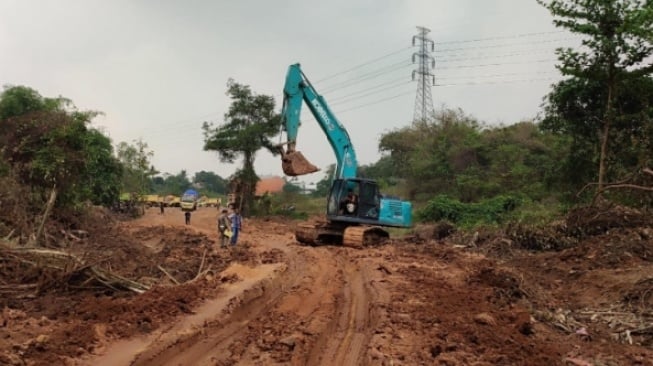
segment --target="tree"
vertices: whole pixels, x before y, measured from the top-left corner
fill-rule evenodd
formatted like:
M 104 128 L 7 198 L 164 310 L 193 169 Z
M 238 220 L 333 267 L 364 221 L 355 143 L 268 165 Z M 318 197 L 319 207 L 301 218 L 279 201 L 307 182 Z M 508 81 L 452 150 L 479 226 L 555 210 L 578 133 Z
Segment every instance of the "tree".
M 109 206 L 116 202 L 119 198 L 123 172 L 123 167 L 120 162 L 114 155 L 111 140 L 101 132 L 95 129 L 89 129 L 85 139 L 87 156 L 86 173 L 86 196 L 95 204 Z
M 34 89 L 24 86 L 6 86 L 0 98 L 0 120 L 5 120 L 11 117 L 15 117 L 25 115 L 34 112 L 57 111 L 61 111 L 67 106 L 71 104 L 70 100 L 61 97 L 55 98 L 46 98 L 42 96 Z
M 297 178 L 295 177 L 294 177 L 290 180 L 286 180 L 284 185 L 282 189 L 284 193 L 297 194 L 303 192 L 303 186 L 301 186 Z
M 134 140 L 132 144 L 124 142 L 119 143 L 117 147 L 117 156 L 124 168 L 124 174 L 122 182 L 122 188 L 124 192 L 133 193 L 140 195 L 148 194 L 150 182 L 150 177 L 158 173 L 151 164 L 150 160 L 153 155 L 153 151 L 149 150 L 148 144 L 140 139 Z
M 166 194 L 181 195 L 184 191 L 190 187 L 191 183 L 189 179 L 185 170 L 181 170 L 178 174 L 174 175 L 167 175 L 164 180 L 164 191 Z
M 193 178 L 193 183 L 201 185 L 202 188 L 209 192 L 213 194 L 227 194 L 227 182 L 221 177 L 215 173 L 211 172 L 203 171 L 199 171 L 201 172 L 196 172 Z
M 479 160 L 478 150 L 481 128 L 477 121 L 460 110 L 443 109 L 435 114 L 433 121 L 420 121 L 411 126 L 390 132 L 382 136 L 379 146 L 380 150 L 388 153 L 393 162 L 395 176 L 407 178 L 408 194 L 412 201 L 419 195 L 431 196 L 453 188 L 463 189 L 458 175 L 468 169 L 474 169 L 483 162 Z
M 440 110 L 435 115 L 432 121 L 421 121 L 410 126 L 384 134 L 380 142 L 380 149 L 389 153 L 374 165 L 361 171 L 378 180 L 394 175 L 405 179 L 410 200 L 424 200 L 439 195 L 446 195 L 464 203 L 476 202 L 503 194 L 519 196 L 524 195 L 535 201 L 549 195 L 551 176 L 555 175 L 561 153 L 565 151 L 565 141 L 558 136 L 540 130 L 536 124 L 527 121 L 508 126 L 484 127 L 477 121 L 460 110 Z
M 113 157 L 110 140 L 99 131 L 86 126 L 98 113 L 93 111 L 78 111 L 70 100 L 61 97 L 55 98 L 44 98 L 36 90 L 23 86 L 6 87 L 0 98 L 0 132 L 0 154 L 20 183 L 28 186 L 43 201 L 46 195 L 57 192 L 57 204 L 63 206 L 75 206 L 86 200 L 90 200 L 95 203 L 106 204 L 117 190 L 114 184 L 121 173 L 121 169 Z
M 259 179 L 254 169 L 254 165 L 256 154 L 261 148 L 266 148 L 275 155 L 279 152 L 272 143 L 271 138 L 279 133 L 281 121 L 280 116 L 274 112 L 275 104 L 273 97 L 264 95 L 257 95 L 252 92 L 249 86 L 239 84 L 230 78 L 227 84 L 228 89 L 227 93 L 232 101 L 228 111 L 224 116 L 224 124 L 217 126 L 204 122 L 203 127 L 205 139 L 204 151 L 217 151 L 222 162 L 233 163 L 237 158 L 242 157 L 242 167 L 236 172 L 232 178 L 241 181 L 247 189 L 243 193 L 243 207 L 246 211 L 252 205 L 256 183 Z
M 601 119 L 606 93 L 605 88 L 598 82 L 572 78 L 557 84 L 547 98 L 545 109 L 546 116 L 540 124 L 541 128 L 569 140 L 569 145 L 566 156 L 560 156 L 558 185 L 576 192 L 588 182 L 596 181 L 598 170 L 601 147 L 596 123 Z M 653 80 L 649 77 L 621 81 L 620 92 L 613 103 L 618 114 L 606 149 L 611 152 L 606 174 L 607 180 L 619 180 L 648 165 L 653 154 L 653 125 L 651 121 L 653 114 Z
M 330 191 L 332 183 L 335 173 L 335 164 L 330 164 L 325 171 L 325 175 L 321 180 L 317 182 L 315 190 L 312 194 L 312 196 L 317 197 L 327 197 Z
M 653 13 L 650 0 L 559 0 L 554 0 L 547 3 L 542 0 L 537 1 L 549 10 L 554 17 L 554 24 L 584 37 L 581 49 L 561 48 L 556 51 L 561 64 L 557 66 L 563 75 L 572 77 L 572 81 L 564 81 L 557 85 L 553 91 L 559 94 L 549 98 L 549 103 L 556 102 L 564 104 L 567 100 L 558 100 L 554 99 L 567 92 L 566 88 L 575 88 L 580 86 L 579 93 L 598 92 L 594 97 L 600 98 L 592 104 L 590 112 L 578 116 L 562 113 L 560 117 L 568 124 L 582 124 L 582 128 L 569 128 L 576 142 L 596 141 L 599 153 L 596 196 L 600 195 L 604 188 L 609 161 L 616 150 L 610 148 L 610 140 L 631 127 L 619 122 L 622 116 L 617 102 L 630 80 L 639 79 L 651 73 L 653 66 L 648 60 L 653 50 Z M 584 136 L 576 133 L 581 131 L 588 133 Z M 552 110 L 559 109 L 560 105 L 554 105 Z M 584 99 L 574 96 L 576 100 Z M 589 88 L 584 90 L 583 85 Z

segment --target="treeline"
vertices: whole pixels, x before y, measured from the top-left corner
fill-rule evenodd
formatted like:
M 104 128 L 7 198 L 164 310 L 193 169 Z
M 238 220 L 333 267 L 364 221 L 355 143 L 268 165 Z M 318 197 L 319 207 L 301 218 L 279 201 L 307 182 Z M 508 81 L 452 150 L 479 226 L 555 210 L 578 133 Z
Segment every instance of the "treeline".
M 201 195 L 206 195 L 212 197 L 220 195 L 227 195 L 229 188 L 228 180 L 212 172 L 202 171 L 196 172 L 192 179 L 188 177 L 187 172 L 183 170 L 175 175 L 166 174 L 162 176 L 158 175 L 151 178 L 149 182 L 148 192 L 162 195 L 173 194 L 178 195 L 191 186 L 196 188 Z
M 71 100 L 61 97 L 52 98 L 44 97 L 35 90 L 24 86 L 12 86 L 5 89 L 0 95 L 0 208 L 0 237 L 15 231 L 14 235 L 28 233 L 43 213 L 48 201 L 52 201 L 54 215 L 73 215 L 83 209 L 88 203 L 110 207 L 118 202 L 121 192 L 140 194 L 154 193 L 179 195 L 193 184 L 204 194 L 214 196 L 226 193 L 227 187 L 226 180 L 212 172 L 200 171 L 191 180 L 183 170 L 177 175 L 161 175 L 150 163 L 153 153 L 144 142 L 139 140 L 132 143 L 121 142 L 114 148 L 111 139 L 102 131 L 92 127 L 90 123 L 100 112 L 78 110 Z

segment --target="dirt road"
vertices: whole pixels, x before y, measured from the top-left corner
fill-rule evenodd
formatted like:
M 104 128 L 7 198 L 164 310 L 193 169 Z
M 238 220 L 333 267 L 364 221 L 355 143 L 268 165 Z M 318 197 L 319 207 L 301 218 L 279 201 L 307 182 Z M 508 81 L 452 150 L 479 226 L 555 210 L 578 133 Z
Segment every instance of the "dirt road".
M 110 225 L 105 216 L 84 246 L 77 244 L 79 253 L 99 253 L 97 261 L 110 259 L 106 266 L 122 275 L 154 286 L 148 292 L 138 295 L 101 291 L 91 288 L 72 291 L 68 286 L 55 288 L 36 297 L 17 296 L 5 300 L 0 327 L 0 364 L 21 365 L 340 365 L 653 365 L 653 290 L 653 237 L 649 228 L 618 229 L 588 238 L 565 250 L 536 252 L 519 248 L 504 237 L 477 234 L 474 246 L 460 246 L 446 240 L 394 240 L 386 246 L 359 250 L 334 246 L 302 247 L 293 241 L 293 223 L 280 218 L 245 220 L 240 244 L 223 250 L 215 245 L 215 209 L 202 209 L 193 214 L 189 227 L 178 210 L 168 210 L 164 216 L 152 209 L 142 218 Z M 16 281 L 14 266 L 12 272 L 0 271 L 2 282 Z
M 275 252 L 284 259 L 281 263 L 259 265 L 253 268 L 237 264 L 231 266 L 221 275 L 234 274 L 239 281 L 225 286 L 225 290 L 219 297 L 207 301 L 194 314 L 178 319 L 175 324 L 142 338 L 120 342 L 108 348 L 105 355 L 89 362 L 93 364 L 160 365 L 269 364 L 322 365 L 359 365 L 366 362 L 369 344 L 377 326 L 372 308 L 378 295 L 371 283 L 379 278 L 379 273 L 371 267 L 362 268 L 353 260 L 348 249 L 328 247 L 306 248 L 296 245 L 287 230 L 278 230 L 284 226 L 274 223 L 258 223 L 254 229 L 246 220 L 241 240 L 250 244 L 252 250 L 260 253 Z M 206 209 L 195 212 L 191 221 L 193 229 L 211 236 L 215 236 L 214 226 L 216 211 Z M 151 225 L 184 226 L 180 216 L 168 211 L 164 216 L 150 213 L 133 225 L 142 226 Z

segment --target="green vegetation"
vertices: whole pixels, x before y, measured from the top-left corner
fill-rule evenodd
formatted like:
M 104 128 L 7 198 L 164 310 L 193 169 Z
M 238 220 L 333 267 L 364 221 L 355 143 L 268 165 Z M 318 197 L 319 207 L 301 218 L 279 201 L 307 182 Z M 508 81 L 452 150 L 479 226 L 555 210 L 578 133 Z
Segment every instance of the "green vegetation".
M 556 51 L 560 62 L 558 68 L 568 79 L 556 84 L 547 99 L 546 114 L 542 124 L 543 129 L 571 139 L 571 144 L 563 166 L 563 176 L 570 179 L 573 188 L 591 182 L 595 187 L 595 197 L 601 196 L 607 189 L 622 188 L 625 181 L 631 184 L 630 189 L 641 187 L 641 169 L 648 166 L 651 158 L 653 129 L 651 122 L 653 95 L 653 82 L 650 77 L 653 68 L 650 59 L 653 48 L 653 14 L 650 1 L 632 0 L 556 0 L 548 2 L 537 0 L 553 14 L 555 25 L 583 37 L 582 48 L 561 48 Z
M 61 207 L 74 208 L 86 201 L 107 205 L 118 199 L 119 183 L 123 173 L 122 166 L 113 155 L 113 149 L 109 139 L 99 131 L 88 126 L 89 122 L 96 116 L 98 112 L 77 110 L 70 100 L 63 98 L 44 98 L 35 90 L 22 86 L 6 87 L 0 98 L 0 140 L 3 175 L 30 191 L 30 195 L 24 197 L 27 205 L 33 209 L 40 209 L 49 195 L 54 192 L 57 197 L 56 204 Z
M 205 139 L 204 150 L 218 152 L 222 162 L 233 163 L 237 157 L 243 157 L 243 164 L 240 170 L 235 173 L 234 178 L 243 184 L 243 213 L 247 212 L 253 205 L 256 184 L 259 179 L 254 169 L 256 152 L 264 147 L 274 154 L 279 153 L 270 139 L 277 134 L 280 128 L 280 116 L 274 112 L 275 104 L 273 96 L 257 95 L 252 92 L 249 86 L 239 84 L 230 79 L 228 83 L 228 94 L 233 101 L 225 115 L 225 123 L 219 126 L 214 126 L 205 122 L 203 126 Z

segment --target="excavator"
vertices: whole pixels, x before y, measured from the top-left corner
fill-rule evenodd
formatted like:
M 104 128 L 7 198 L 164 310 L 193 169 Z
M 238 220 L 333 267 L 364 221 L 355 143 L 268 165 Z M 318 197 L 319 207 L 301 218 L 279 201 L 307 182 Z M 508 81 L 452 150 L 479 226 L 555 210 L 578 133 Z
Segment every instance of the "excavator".
M 306 104 L 328 140 L 336 157 L 335 173 L 327 199 L 326 221 L 299 225 L 295 233 L 296 238 L 300 243 L 312 245 L 323 243 L 335 243 L 358 248 L 378 244 L 386 241 L 389 237 L 386 227 L 409 228 L 412 224 L 412 203 L 393 197 L 385 196 L 379 190 L 378 184 L 373 180 L 358 177 L 356 154 L 348 132 L 332 112 L 323 97 L 318 94 L 301 69 L 300 64 L 294 64 L 288 67 L 284 88 L 284 96 L 281 117 L 287 140 L 280 145 L 283 172 L 290 177 L 313 173 L 320 170 L 308 161 L 301 152 L 296 150 L 297 138 L 300 122 L 300 114 L 303 103 Z

